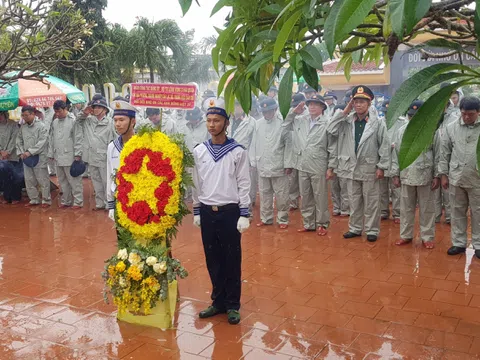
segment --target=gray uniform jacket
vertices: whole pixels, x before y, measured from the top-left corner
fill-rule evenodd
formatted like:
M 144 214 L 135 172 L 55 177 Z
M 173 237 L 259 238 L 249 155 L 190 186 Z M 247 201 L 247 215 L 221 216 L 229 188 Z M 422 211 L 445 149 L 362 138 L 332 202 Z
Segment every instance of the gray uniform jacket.
M 74 156 L 82 156 L 83 144 L 83 129 L 77 123 L 73 114 L 72 113 L 68 113 L 67 117 L 63 119 L 55 118 L 51 125 L 49 137 L 48 153 L 48 157 L 55 159 L 57 166 L 70 166 L 74 160 Z
M 18 133 L 16 143 L 17 154 L 20 155 L 27 151 L 32 155 L 39 155 L 39 161 L 36 167 L 39 168 L 47 168 L 48 131 L 44 123 L 37 118 L 36 117 L 30 126 L 26 123 L 22 125 Z
M 345 117 L 342 111 L 337 111 L 327 126 L 327 132 L 337 138 L 336 165 L 336 172 L 340 178 L 344 178 L 361 181 L 374 181 L 376 178 L 376 170 L 381 169 L 385 171 L 389 170 L 390 154 L 390 149 L 391 145 L 388 140 L 386 126 L 384 122 L 377 117 L 376 111 L 370 111 L 368 121 L 359 143 L 357 155 L 355 152 L 355 143 L 354 136 L 355 130 L 354 119 L 356 115 L 352 113 Z
M 176 122 L 169 116 L 163 114 L 161 129 L 162 132 L 167 135 L 171 135 L 177 133 L 178 133 Z M 136 123 L 135 130 L 138 130 L 142 126 L 154 127 L 154 125 L 148 118 L 138 117 Z
M 92 166 L 103 168 L 106 167 L 107 161 L 107 153 L 108 145 L 112 140 L 118 136 L 116 133 L 114 126 L 113 119 L 107 116 L 106 116 L 100 121 L 93 115 L 86 116 L 82 111 L 77 117 L 78 125 L 82 126 L 84 139 L 83 160 Z
M 287 116 L 283 124 L 286 129 L 292 132 L 292 155 L 293 164 L 288 164 L 288 168 L 294 168 L 301 171 L 313 174 L 322 173 L 326 172 L 327 168 L 335 168 L 334 157 L 330 155 L 335 152 L 336 143 L 331 135 L 327 133 L 326 129 L 329 119 L 328 115 L 323 115 L 315 119 L 314 125 L 311 127 L 311 116 L 308 114 L 296 115 L 292 110 Z
M 387 135 L 390 145 L 390 162 L 389 169 L 385 174 L 386 177 L 392 177 L 396 175 L 393 175 L 391 170 L 392 164 L 392 159 L 394 148 L 396 144 L 395 143 L 399 129 L 403 127 L 404 125 L 408 124 L 408 120 L 405 117 L 401 116 L 395 122 L 390 129 L 387 130 Z
M 402 171 L 400 171 L 398 156 L 400 151 L 400 147 L 407 125 L 400 128 L 394 141 L 395 143 L 395 147 L 392 152 L 392 165 L 391 172 L 392 176 L 399 176 L 401 180 L 402 184 L 412 186 L 423 186 L 430 185 L 434 177 L 438 177 L 438 163 L 440 159 L 440 148 L 441 144 L 440 139 L 440 133 L 437 131 L 434 138 L 434 143 L 413 162 L 412 164 Z
M 263 117 L 256 122 L 256 126 L 250 150 L 250 158 L 252 166 L 257 168 L 258 176 L 267 178 L 285 176 L 285 170 L 291 163 L 291 159 L 289 159 L 289 153 L 291 153 L 291 131 L 288 131 L 283 125 L 283 119 L 278 111 L 272 120 L 267 120 Z
M 47 131 L 50 131 L 51 124 L 54 118 L 54 112 L 53 108 L 48 108 L 45 110 L 46 109 L 42 109 L 43 115 L 44 116 L 43 121 L 47 129 Z
M 206 120 L 202 119 L 198 124 L 194 125 L 190 122 L 183 118 L 178 118 L 176 122 L 176 126 L 177 132 L 184 135 L 184 140 L 186 145 L 191 152 L 193 152 L 194 147 L 203 142 L 211 138 L 206 126 Z
M 449 181 L 452 185 L 465 188 L 476 188 L 480 187 L 480 176 L 478 172 L 476 149 L 480 134 L 480 118 L 472 125 L 466 125 L 461 117 L 447 125 L 441 144 L 441 156 L 439 166 L 439 174 L 444 174 L 449 176 Z
M 230 124 L 228 128 L 228 135 L 233 138 L 237 142 L 243 146 L 248 150 L 249 150 L 252 143 L 253 137 L 255 130 L 256 121 L 252 116 L 245 115 L 244 119 L 240 123 L 233 133 L 232 128 L 233 119 L 230 119 Z
M 16 142 L 17 134 L 19 130 L 18 124 L 14 120 L 9 120 L 4 123 L 0 123 L 0 151 L 7 151 L 9 154 L 8 161 L 17 161 L 19 160 L 16 149 Z

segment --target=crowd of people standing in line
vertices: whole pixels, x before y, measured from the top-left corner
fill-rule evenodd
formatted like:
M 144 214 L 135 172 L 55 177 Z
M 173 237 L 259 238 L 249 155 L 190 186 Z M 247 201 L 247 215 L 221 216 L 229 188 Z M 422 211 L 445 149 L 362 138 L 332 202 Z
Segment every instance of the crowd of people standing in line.
M 347 92 L 340 106 L 334 93 L 326 92 L 323 97 L 308 85 L 292 97 L 291 110 L 284 120 L 279 112 L 275 86 L 260 99 L 253 98 L 251 112 L 246 114 L 238 102 L 229 120 L 227 135 L 248 150 L 250 179 L 251 183 L 249 211 L 251 217 L 258 192 L 260 196 L 260 227 L 274 224 L 274 199 L 276 206 L 276 222 L 281 230 L 288 228 L 289 212 L 300 207 L 304 225 L 300 232 L 315 232 L 320 236 L 326 236 L 331 222 L 328 201 L 329 187 L 333 205 L 333 216 L 349 216 L 349 229 L 344 235 L 346 239 L 360 236 L 365 232 L 367 240 L 373 242 L 378 239 L 381 220 L 390 219 L 390 201 L 393 221 L 400 224 L 400 236 L 395 245 L 405 245 L 413 241 L 415 212 L 419 208 L 420 238 L 427 249 L 434 248 L 435 228 L 444 211 L 446 223 L 452 226 L 452 248 L 448 249 L 451 255 L 464 252 L 467 245 L 467 222 L 468 208 L 472 219 L 472 244 L 480 258 L 480 182 L 476 159 L 476 145 L 480 132 L 480 100 L 474 97 L 461 98 L 459 90 L 454 93 L 439 124 L 432 146 L 405 170 L 400 171 L 398 158 L 401 141 L 408 122 L 423 104 L 420 100 L 413 101 L 405 117 L 401 117 L 387 130 L 384 114 L 388 111 L 389 100 L 384 101 L 379 112 L 372 104 L 375 94 L 366 86 L 358 86 Z M 0 183 L 3 187 L 4 203 L 19 203 L 24 185 L 30 200 L 27 206 L 51 206 L 49 168 L 54 164 L 61 191 L 60 208 L 79 209 L 83 207 L 83 184 L 81 176 L 87 165 L 95 193 L 95 210 L 109 209 L 107 155 L 109 145 L 120 135 L 114 124 L 112 110 L 104 97 L 96 94 L 87 106 L 70 106 L 59 99 L 51 109 L 36 109 L 30 106 L 23 107 L 21 125 L 8 118 L 8 112 L 0 112 Z M 212 91 L 208 90 L 203 93 L 199 106 L 189 111 L 162 111 L 152 108 L 146 109 L 145 117 L 137 111 L 134 130 L 146 125 L 159 126 L 167 134 L 182 133 L 190 150 L 210 139 L 205 113 L 216 98 Z

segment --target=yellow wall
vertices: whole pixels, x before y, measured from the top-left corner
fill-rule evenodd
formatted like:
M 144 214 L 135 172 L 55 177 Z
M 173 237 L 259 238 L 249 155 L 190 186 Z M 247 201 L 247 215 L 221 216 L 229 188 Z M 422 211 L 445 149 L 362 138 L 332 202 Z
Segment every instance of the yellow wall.
M 375 74 L 371 74 L 353 73 L 351 76 L 350 81 L 347 80 L 343 72 L 340 72 L 332 74 L 320 74 L 320 82 L 323 88 L 327 88 L 331 90 L 340 90 L 349 88 L 355 85 L 362 84 L 369 86 L 375 86 L 390 85 L 390 64 L 383 69 L 383 73 Z

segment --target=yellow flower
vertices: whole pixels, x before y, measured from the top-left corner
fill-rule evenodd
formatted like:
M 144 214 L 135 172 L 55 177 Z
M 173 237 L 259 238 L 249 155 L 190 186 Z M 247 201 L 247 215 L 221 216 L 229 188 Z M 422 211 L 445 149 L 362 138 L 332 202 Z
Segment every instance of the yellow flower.
M 109 266 L 108 267 L 108 272 L 110 276 L 114 277 L 116 274 L 115 266 L 111 265 Z
M 133 265 L 128 269 L 127 273 L 128 277 L 134 280 L 138 281 L 142 279 L 142 275 L 140 271 L 137 266 Z
M 121 274 L 124 270 L 125 271 L 126 266 L 124 262 L 123 261 L 119 261 L 116 265 L 115 267 L 116 271 L 120 272 Z

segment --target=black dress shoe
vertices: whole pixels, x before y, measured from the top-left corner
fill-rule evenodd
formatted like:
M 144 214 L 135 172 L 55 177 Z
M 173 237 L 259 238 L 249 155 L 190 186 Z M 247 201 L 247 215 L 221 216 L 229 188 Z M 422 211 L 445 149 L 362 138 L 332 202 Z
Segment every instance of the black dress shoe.
M 376 242 L 377 240 L 377 235 L 367 235 L 367 241 L 370 242 Z
M 476 249 L 475 251 L 475 255 L 479 260 L 480 258 L 480 249 Z
M 448 255 L 456 255 L 460 254 L 465 253 L 466 249 L 465 247 L 461 247 L 453 246 L 449 248 L 447 252 Z
M 349 231 L 349 232 L 346 233 L 342 236 L 346 239 L 357 237 L 359 237 L 362 235 L 360 234 L 354 233 Z
M 199 317 L 203 319 L 206 318 L 212 317 L 219 314 L 225 313 L 225 310 L 217 309 L 217 308 L 213 306 L 209 306 L 208 308 L 204 310 L 199 313 Z

